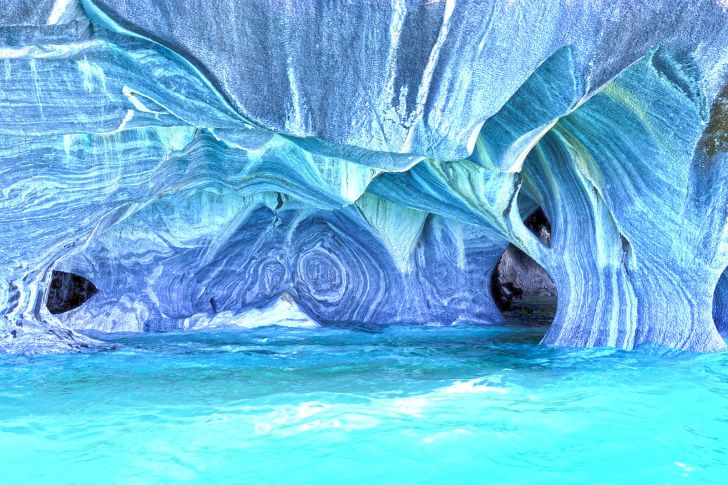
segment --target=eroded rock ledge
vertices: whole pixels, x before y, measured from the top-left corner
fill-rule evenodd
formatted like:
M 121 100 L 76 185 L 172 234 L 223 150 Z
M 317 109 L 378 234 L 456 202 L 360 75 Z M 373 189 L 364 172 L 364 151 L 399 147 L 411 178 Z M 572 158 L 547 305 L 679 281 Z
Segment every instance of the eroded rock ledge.
M 75 330 L 149 331 L 278 321 L 299 325 L 499 323 L 502 319 L 489 291 L 491 272 L 510 243 L 542 266 L 556 285 L 559 309 L 543 343 L 570 346 L 610 346 L 628 349 L 647 343 L 694 351 L 722 351 L 728 324 L 728 7 L 723 0 L 638 4 L 628 1 L 526 3 L 490 1 L 290 2 L 159 0 L 11 0 L 0 16 L 0 351 L 12 353 L 66 352 L 100 345 Z M 54 270 L 72 273 L 91 281 L 99 292 L 69 311 L 51 313 L 46 306 Z M 522 222 L 539 206 L 551 223 L 548 246 Z

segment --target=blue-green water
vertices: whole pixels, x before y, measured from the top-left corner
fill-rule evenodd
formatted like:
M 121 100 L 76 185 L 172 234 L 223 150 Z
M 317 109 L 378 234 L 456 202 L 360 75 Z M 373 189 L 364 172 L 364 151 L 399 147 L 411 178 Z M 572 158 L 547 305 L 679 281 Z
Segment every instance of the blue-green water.
M 658 354 L 645 351 L 565 350 L 537 346 L 545 328 L 510 326 L 497 328 L 389 328 L 379 333 L 332 329 L 302 330 L 271 328 L 242 332 L 163 334 L 115 337 L 124 346 L 117 351 L 80 355 L 0 358 L 0 450 L 2 483 L 331 483 L 680 483 L 726 483 L 728 475 L 728 355 Z

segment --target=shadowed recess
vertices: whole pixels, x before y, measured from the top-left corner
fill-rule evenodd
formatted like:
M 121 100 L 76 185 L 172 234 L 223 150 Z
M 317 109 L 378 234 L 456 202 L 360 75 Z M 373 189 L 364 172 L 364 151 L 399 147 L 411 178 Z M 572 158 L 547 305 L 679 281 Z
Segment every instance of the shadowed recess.
M 511 244 L 505 250 L 493 272 L 490 284 L 490 289 L 497 306 L 507 319 L 520 319 L 526 315 L 537 313 L 539 322 L 552 320 L 555 314 L 557 300 L 556 287 L 546 271 L 538 263 L 517 247 Z M 541 208 L 537 208 L 526 219 L 524 223 L 539 239 L 547 247 L 550 243 L 551 225 Z
M 77 274 L 54 270 L 51 277 L 46 305 L 50 314 L 60 314 L 81 306 L 89 299 L 99 292 L 96 286 L 89 280 Z

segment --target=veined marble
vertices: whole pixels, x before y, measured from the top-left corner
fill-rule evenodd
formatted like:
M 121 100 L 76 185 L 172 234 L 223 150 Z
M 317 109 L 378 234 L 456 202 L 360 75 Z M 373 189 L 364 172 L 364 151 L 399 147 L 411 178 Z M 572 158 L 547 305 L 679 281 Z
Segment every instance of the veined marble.
M 498 323 L 502 320 L 489 293 L 490 274 L 506 246 L 512 243 L 544 267 L 556 285 L 560 305 L 544 344 L 630 348 L 647 343 L 695 351 L 721 351 L 728 326 L 725 270 L 728 265 L 728 5 L 722 0 L 636 2 L 619 1 L 523 3 L 503 0 L 358 2 L 213 0 L 8 0 L 0 16 L 0 351 L 13 353 L 64 352 L 100 345 L 76 330 L 141 331 L 268 323 L 315 325 Z M 75 310 L 52 316 L 45 306 L 52 270 L 71 271 L 92 280 L 99 292 Z M 552 223 L 551 244 L 545 246 L 522 222 L 539 205 Z

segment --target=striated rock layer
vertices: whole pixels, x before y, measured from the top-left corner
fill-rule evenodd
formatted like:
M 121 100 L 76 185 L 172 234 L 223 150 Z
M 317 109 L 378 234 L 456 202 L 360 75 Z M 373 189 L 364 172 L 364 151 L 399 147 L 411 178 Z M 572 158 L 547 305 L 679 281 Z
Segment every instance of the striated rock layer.
M 728 5 L 722 0 L 639 3 L 622 1 L 527 3 L 506 1 L 254 2 L 246 0 L 9 0 L 0 17 L 0 352 L 66 352 L 101 345 L 76 330 L 141 331 L 269 324 L 328 325 L 495 323 L 502 321 L 489 290 L 492 271 L 509 243 L 540 264 L 554 282 L 560 303 L 544 344 L 630 348 L 647 343 L 694 351 L 721 351 L 728 324 Z M 74 284 L 98 290 L 68 312 L 47 309 L 54 270 L 79 275 Z M 540 206 L 552 224 L 549 245 L 532 233 L 522 220 Z

